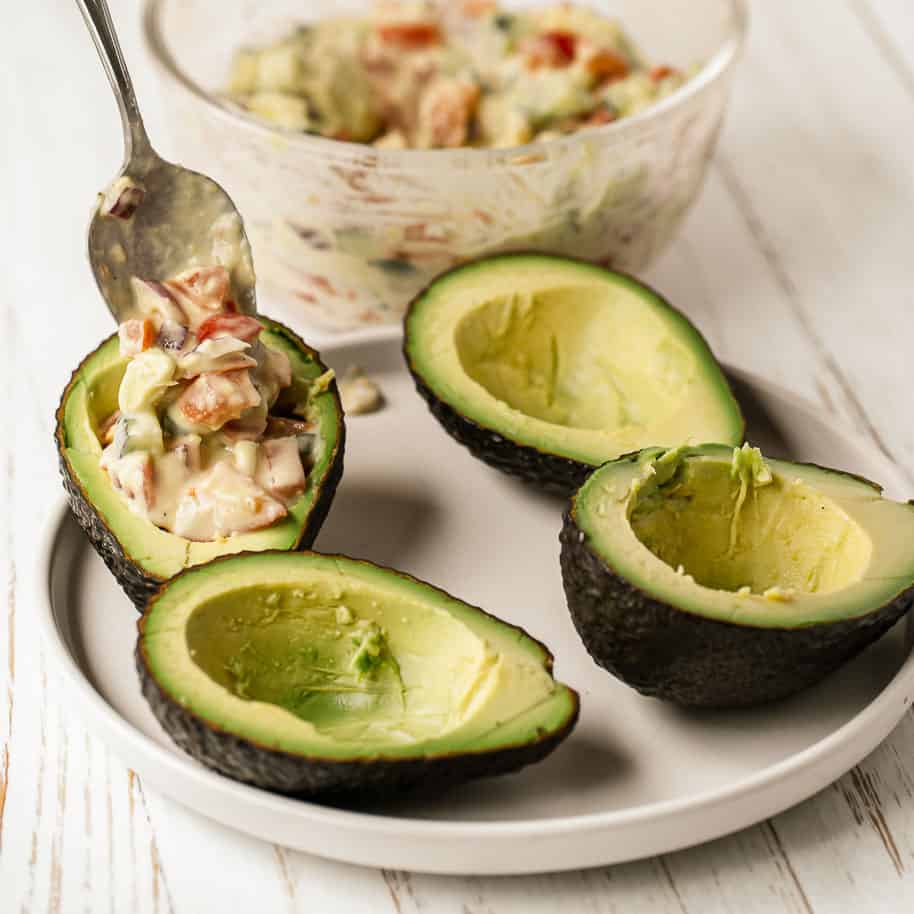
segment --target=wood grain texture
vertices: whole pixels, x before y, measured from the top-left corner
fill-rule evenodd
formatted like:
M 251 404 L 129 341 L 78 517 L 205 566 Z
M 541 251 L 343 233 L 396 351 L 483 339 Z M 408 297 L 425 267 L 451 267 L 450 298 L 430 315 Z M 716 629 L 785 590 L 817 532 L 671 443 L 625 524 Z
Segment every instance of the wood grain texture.
M 850 5 L 821 0 L 801 4 L 769 4 L 755 16 L 754 33 L 744 62 L 742 88 L 764 86 L 764 91 L 735 92 L 733 114 L 742 129 L 726 132 L 719 159 L 747 218 L 753 218 L 773 271 L 803 332 L 815 348 L 849 416 L 862 431 L 906 464 L 914 455 L 914 431 L 908 422 L 898 420 L 909 400 L 899 374 L 899 361 L 881 354 L 904 351 L 910 293 L 904 278 L 910 254 L 910 213 L 914 204 L 914 178 L 906 151 L 914 137 L 910 97 L 895 68 L 883 58 Z M 827 23 L 828 41 L 811 23 Z M 852 79 L 848 78 L 848 61 L 854 61 Z
M 92 189 L 106 182 L 120 161 L 117 117 L 74 5 L 68 0 L 44 0 L 26 9 L 9 30 L 10 72 L 17 73 L 5 112 L 17 159 L 1 180 L 17 227 L 6 248 L 24 252 L 11 276 L 1 278 L 2 378 L 0 585 L 5 601 L 0 628 L 0 912 L 182 913 L 293 912 L 316 914 L 553 914 L 558 910 L 599 914 L 739 914 L 860 912 L 892 914 L 914 908 L 914 717 L 909 713 L 890 739 L 853 771 L 811 800 L 767 823 L 691 850 L 608 869 L 524 878 L 443 878 L 351 867 L 288 851 L 223 829 L 150 792 L 80 726 L 44 665 L 26 584 L 39 528 L 58 489 L 49 432 L 51 412 L 71 366 L 108 329 L 82 258 L 36 258 L 35 251 L 68 251 L 83 234 Z M 912 344 L 911 226 L 914 209 L 914 17 L 909 0 L 809 0 L 793 4 L 753 2 L 753 30 L 718 159 L 684 233 L 649 277 L 696 320 L 723 358 L 767 375 L 811 398 L 906 465 L 914 466 L 907 352 Z M 66 171 L 37 174 L 33 169 L 54 136 L 66 135 L 73 152 Z M 136 10 L 116 10 L 128 58 L 140 60 Z M 133 68 L 152 129 L 163 127 L 148 70 Z M 72 63 L 64 80 L 57 69 L 33 67 L 30 45 L 40 28 L 44 59 Z

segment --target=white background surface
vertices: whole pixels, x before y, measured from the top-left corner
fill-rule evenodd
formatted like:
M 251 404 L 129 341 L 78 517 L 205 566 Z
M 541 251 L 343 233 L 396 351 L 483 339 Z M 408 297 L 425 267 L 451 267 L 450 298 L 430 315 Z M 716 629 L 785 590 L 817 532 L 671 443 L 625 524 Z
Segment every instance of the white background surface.
M 184 912 L 429 912 L 433 914 L 533 914 L 541 911 L 714 914 L 718 912 L 899 912 L 914 905 L 914 721 L 910 714 L 885 744 L 855 770 L 812 800 L 772 821 L 700 848 L 630 865 L 558 876 L 472 879 L 418 876 L 335 865 L 244 838 L 201 819 L 150 792 L 74 721 L 49 680 L 30 615 L 29 579 L 39 525 L 59 492 L 51 433 L 53 407 L 72 367 L 111 328 L 83 260 L 83 236 L 94 193 L 116 172 L 121 156 L 117 112 L 72 0 L 37 0 L 15 8 L 9 0 L 0 34 L 4 98 L 0 141 L 5 269 L 0 270 L 2 365 L 2 589 L 6 600 L 0 636 L 0 911 Z M 914 210 L 914 10 L 908 0 L 759 0 L 720 154 L 685 232 L 649 278 L 700 325 L 721 357 L 767 375 L 820 403 L 906 466 L 914 466 L 909 367 L 914 339 L 912 214 Z M 114 9 L 152 136 L 167 154 L 167 133 L 139 47 L 136 8 L 123 0 Z

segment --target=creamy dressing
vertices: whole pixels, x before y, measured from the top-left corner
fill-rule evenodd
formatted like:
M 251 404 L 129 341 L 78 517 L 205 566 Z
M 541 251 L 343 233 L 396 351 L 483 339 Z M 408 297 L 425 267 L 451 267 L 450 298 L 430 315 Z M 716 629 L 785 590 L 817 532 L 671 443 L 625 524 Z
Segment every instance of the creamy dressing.
M 228 93 L 229 99 L 253 114 L 286 128 L 388 148 L 444 148 L 466 146 L 514 146 L 604 124 L 634 114 L 680 87 L 686 77 L 669 67 L 647 67 L 618 22 L 587 8 L 566 3 L 527 11 L 505 11 L 490 0 L 419 2 L 377 2 L 372 17 L 338 17 L 299 27 L 272 45 L 238 50 L 234 58 Z
M 351 365 L 343 376 L 338 382 L 338 388 L 344 412 L 347 416 L 366 414 L 376 412 L 384 406 L 385 401 L 383 393 L 377 383 L 365 374 L 363 370 L 357 365 Z
M 266 527 L 287 516 L 289 505 L 304 491 L 314 428 L 306 421 L 270 416 L 281 391 L 292 383 L 289 357 L 259 340 L 261 325 L 252 317 L 236 313 L 230 296 L 230 276 L 226 266 L 193 267 L 164 282 L 133 279 L 137 317 L 124 321 L 119 329 L 121 355 L 129 359 L 118 392 L 118 411 L 103 424 L 101 466 L 131 509 L 159 527 L 191 540 L 207 541 Z

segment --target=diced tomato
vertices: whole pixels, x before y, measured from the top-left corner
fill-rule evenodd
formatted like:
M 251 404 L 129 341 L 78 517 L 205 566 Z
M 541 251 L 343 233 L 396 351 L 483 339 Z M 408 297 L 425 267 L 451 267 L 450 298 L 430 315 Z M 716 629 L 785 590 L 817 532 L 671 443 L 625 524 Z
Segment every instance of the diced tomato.
M 669 66 L 661 65 L 652 68 L 649 73 L 650 77 L 653 81 L 658 82 L 676 73 L 675 69 Z
M 494 0 L 462 0 L 461 7 L 461 11 L 464 16 L 475 18 L 480 17 L 494 11 L 496 7 Z
M 221 313 L 205 319 L 197 331 L 197 338 L 199 343 L 209 338 L 232 337 L 248 342 L 256 339 L 262 329 L 262 325 L 255 319 L 249 316 L 241 314 Z
M 229 291 L 230 279 L 228 271 L 223 265 L 191 268 L 164 282 L 164 286 L 183 304 L 214 311 L 221 310 Z
M 568 62 L 573 61 L 575 57 L 577 44 L 577 36 L 571 32 L 555 30 L 557 31 L 547 32 L 543 37 L 555 47 L 557 54 Z
M 597 126 L 613 122 L 616 118 L 616 114 L 608 107 L 604 105 L 596 109 L 584 122 L 588 126 Z
M 383 42 L 395 45 L 406 50 L 420 49 L 439 43 L 441 38 L 440 31 L 436 23 L 416 21 L 418 22 L 406 22 L 382 24 L 378 25 L 377 30 L 378 35 Z
M 147 318 L 131 319 L 124 322 L 120 325 L 118 331 L 120 356 L 125 357 L 131 357 L 151 347 L 156 340 L 156 331 L 153 322 Z
M 237 419 L 248 409 L 260 404 L 261 397 L 251 381 L 247 369 L 220 373 L 205 373 L 198 376 L 183 392 L 174 405 L 189 426 L 217 430 L 229 421 Z
M 586 65 L 589 73 L 594 76 L 597 81 L 604 84 L 627 77 L 629 70 L 628 62 L 620 55 L 610 49 L 599 49 L 587 61 Z
M 432 148 L 454 148 L 464 145 L 468 136 L 470 122 L 479 100 L 480 90 L 477 85 L 457 80 L 442 80 L 433 83 L 423 95 L 420 104 L 420 123 L 423 125 L 419 134 Z
M 532 69 L 537 69 L 541 67 L 558 68 L 569 66 L 575 59 L 578 39 L 574 33 L 562 30 L 556 30 L 543 33 L 525 42 L 525 57 L 527 65 Z

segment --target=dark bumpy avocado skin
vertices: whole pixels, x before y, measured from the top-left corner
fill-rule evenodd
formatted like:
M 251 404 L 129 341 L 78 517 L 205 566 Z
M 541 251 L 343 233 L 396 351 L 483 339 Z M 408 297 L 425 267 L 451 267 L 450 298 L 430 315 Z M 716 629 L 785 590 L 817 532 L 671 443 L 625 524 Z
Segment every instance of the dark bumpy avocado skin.
M 914 604 L 914 588 L 910 588 L 888 604 L 860 618 L 790 630 L 750 627 L 704 618 L 651 598 L 620 576 L 589 548 L 585 537 L 568 512 L 561 535 L 561 565 L 566 598 L 576 629 L 595 662 L 641 693 L 690 707 L 731 708 L 754 705 L 786 697 L 818 682 L 881 636 Z
M 542 491 L 568 496 L 580 487 L 595 467 L 523 445 L 479 425 L 455 410 L 432 392 L 413 368 L 408 351 L 403 350 L 417 390 L 426 402 L 431 413 L 452 437 L 467 448 L 476 458 L 501 471 L 533 484 Z
M 93 506 L 72 470 L 60 444 L 60 427 L 58 427 L 59 466 L 70 509 L 94 548 L 136 608 L 141 611 L 163 581 L 159 578 L 146 574 L 125 552 L 120 543 Z
M 437 791 L 480 777 L 510 773 L 544 758 L 571 732 L 577 720 L 577 710 L 563 729 L 532 742 L 491 751 L 415 758 L 342 760 L 301 756 L 269 748 L 216 728 L 177 703 L 163 691 L 149 671 L 141 647 L 137 647 L 136 660 L 143 695 L 162 727 L 184 751 L 203 764 L 233 778 L 267 789 L 301 796 L 376 799 L 390 793 L 410 790 Z
M 94 353 L 90 353 L 73 373 L 61 397 L 56 416 L 55 442 L 58 450 L 60 472 L 70 508 L 94 548 L 118 582 L 138 611 L 142 612 L 147 603 L 163 583 L 163 579 L 145 572 L 126 551 L 94 507 L 88 493 L 84 490 L 66 457 L 65 448 L 64 410 L 68 395 L 82 368 Z M 307 549 L 312 545 L 326 517 L 343 473 L 343 457 L 345 446 L 345 424 L 341 419 L 338 424 L 336 449 L 331 458 L 330 466 L 294 549 Z M 264 321 L 270 330 L 286 336 L 325 372 L 326 368 L 317 353 L 289 329 L 273 321 Z M 338 416 L 343 416 L 335 379 L 328 388 L 336 400 Z

